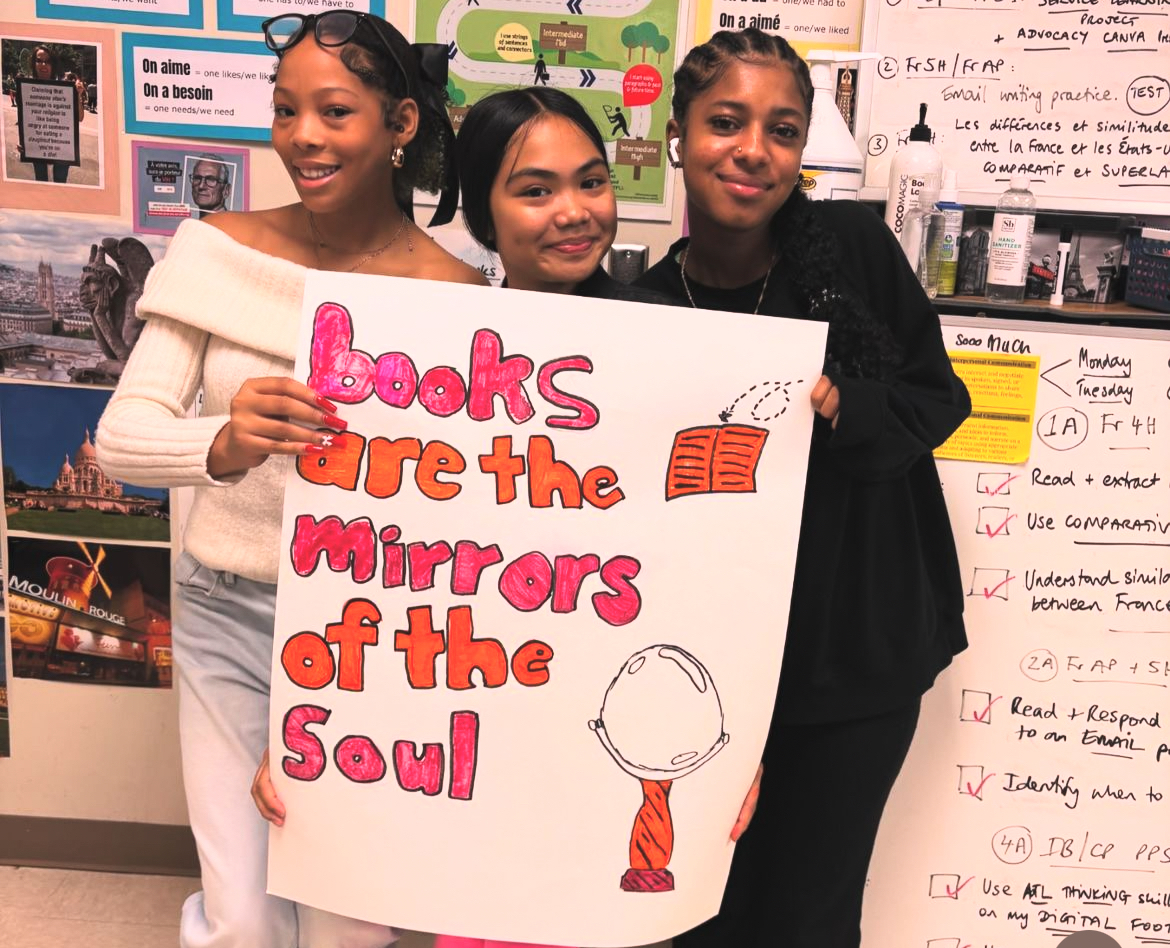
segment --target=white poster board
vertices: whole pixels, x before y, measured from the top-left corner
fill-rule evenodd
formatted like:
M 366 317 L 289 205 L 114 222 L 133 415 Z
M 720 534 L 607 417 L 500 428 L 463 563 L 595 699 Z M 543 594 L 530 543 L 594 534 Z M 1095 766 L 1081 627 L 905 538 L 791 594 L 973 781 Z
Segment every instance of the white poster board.
M 300 463 L 288 481 L 274 655 L 271 740 L 274 779 L 290 815 L 272 834 L 269 883 L 272 892 L 343 914 L 422 931 L 562 944 L 631 945 L 667 938 L 715 914 L 732 854 L 729 833 L 761 757 L 783 649 L 812 418 L 808 392 L 822 371 L 824 324 L 386 278 L 311 273 L 295 375 L 338 404 L 349 428 L 326 454 Z

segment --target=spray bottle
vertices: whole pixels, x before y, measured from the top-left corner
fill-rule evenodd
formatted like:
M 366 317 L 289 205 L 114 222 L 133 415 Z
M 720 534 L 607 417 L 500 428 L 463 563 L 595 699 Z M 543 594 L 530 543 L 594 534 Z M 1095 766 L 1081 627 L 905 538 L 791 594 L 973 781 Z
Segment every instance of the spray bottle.
M 812 83 L 815 90 L 807 142 L 802 159 L 802 186 L 808 197 L 814 200 L 843 199 L 856 200 L 864 179 L 864 158 L 835 101 L 833 70 L 831 64 L 879 58 L 878 54 L 843 51 L 811 50 L 805 57 L 810 69 Z

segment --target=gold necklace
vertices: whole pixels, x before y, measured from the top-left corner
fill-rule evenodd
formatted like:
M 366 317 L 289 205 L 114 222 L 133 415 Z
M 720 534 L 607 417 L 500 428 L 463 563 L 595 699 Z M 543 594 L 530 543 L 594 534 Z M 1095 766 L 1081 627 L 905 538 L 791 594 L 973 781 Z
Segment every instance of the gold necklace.
M 695 302 L 685 271 L 690 246 L 689 242 L 680 255 L 680 272 L 684 289 L 692 308 L 699 308 Z M 757 302 L 752 312 L 753 315 L 757 315 L 761 306 L 771 274 L 774 269 L 778 259 L 778 255 L 774 253 L 771 259 L 768 270 L 766 271 Z
M 363 254 L 356 264 L 341 272 L 351 273 L 356 271 L 366 263 L 390 249 L 407 227 L 408 221 L 404 213 L 400 212 L 400 223 L 389 240 L 381 246 L 368 251 L 347 251 L 331 247 L 324 239 L 316 224 L 312 211 L 307 211 L 308 218 L 313 238 L 313 244 L 314 252 L 319 268 L 324 269 L 319 250 L 322 247 L 332 250 L 336 253 L 347 255 Z M 408 233 L 407 240 L 408 253 L 413 253 L 413 242 Z

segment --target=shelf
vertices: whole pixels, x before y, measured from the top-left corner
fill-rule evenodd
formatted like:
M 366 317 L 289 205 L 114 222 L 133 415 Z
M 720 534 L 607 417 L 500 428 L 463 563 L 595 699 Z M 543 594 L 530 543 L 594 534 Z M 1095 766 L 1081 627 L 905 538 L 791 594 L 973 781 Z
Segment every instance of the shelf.
M 991 301 L 982 297 L 968 296 L 936 297 L 934 303 L 939 312 L 947 315 L 981 316 L 1075 323 L 1095 323 L 1107 325 L 1170 329 L 1170 314 L 1131 306 L 1124 303 L 1105 303 L 1067 302 L 1062 306 L 1053 306 L 1042 300 L 1027 300 L 1016 303 Z

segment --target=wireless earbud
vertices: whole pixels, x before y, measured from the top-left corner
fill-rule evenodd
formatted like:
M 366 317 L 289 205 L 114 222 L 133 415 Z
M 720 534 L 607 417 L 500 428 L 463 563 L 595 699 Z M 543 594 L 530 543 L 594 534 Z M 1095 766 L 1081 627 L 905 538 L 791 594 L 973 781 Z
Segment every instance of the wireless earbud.
M 679 138 L 671 138 L 668 144 L 668 155 L 672 166 L 677 167 L 681 164 L 681 158 L 679 152 Z

